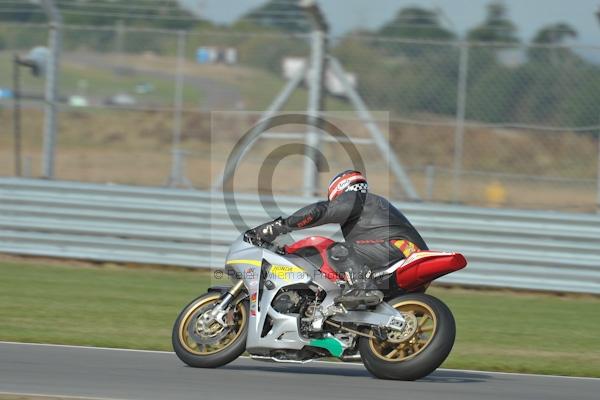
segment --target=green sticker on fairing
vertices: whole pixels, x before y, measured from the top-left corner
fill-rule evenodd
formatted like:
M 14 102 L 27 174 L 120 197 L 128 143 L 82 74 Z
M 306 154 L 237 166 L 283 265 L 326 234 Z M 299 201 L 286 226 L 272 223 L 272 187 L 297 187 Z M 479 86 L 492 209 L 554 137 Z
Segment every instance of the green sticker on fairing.
M 341 341 L 336 338 L 330 337 L 329 338 L 315 339 L 311 340 L 309 344 L 311 346 L 323 348 L 329 351 L 331 355 L 336 357 L 340 357 L 344 351 L 344 347 Z

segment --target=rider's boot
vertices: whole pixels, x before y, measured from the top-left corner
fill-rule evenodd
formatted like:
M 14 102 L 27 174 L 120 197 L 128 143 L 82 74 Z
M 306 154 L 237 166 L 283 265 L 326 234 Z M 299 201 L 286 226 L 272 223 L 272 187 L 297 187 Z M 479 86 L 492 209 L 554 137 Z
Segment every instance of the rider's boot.
M 370 279 L 370 271 L 367 266 L 356 261 L 352 247 L 342 243 L 338 243 L 329 249 L 329 255 L 335 266 L 338 271 L 343 271 L 349 288 L 345 289 L 341 295 L 334 299 L 336 304 L 342 304 L 349 309 L 364 305 L 375 305 L 380 303 L 383 299 L 383 294 Z
M 382 302 L 384 297 L 383 291 L 382 293 L 370 278 L 370 271 L 366 266 L 361 268 L 360 267 L 361 273 L 346 272 L 346 281 L 349 286 L 342 294 L 334 299 L 334 302 L 338 304 L 342 304 L 348 309 L 353 309 L 362 306 L 374 306 Z

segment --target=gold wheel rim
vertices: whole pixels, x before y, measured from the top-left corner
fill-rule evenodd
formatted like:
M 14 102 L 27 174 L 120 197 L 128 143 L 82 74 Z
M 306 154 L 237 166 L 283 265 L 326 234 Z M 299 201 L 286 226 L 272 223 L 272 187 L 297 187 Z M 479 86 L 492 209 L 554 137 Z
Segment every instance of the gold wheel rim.
M 233 344 L 242 332 L 247 320 L 247 310 L 241 302 L 235 307 L 234 317 L 235 323 L 233 327 L 228 327 L 229 331 L 221 340 L 214 344 L 207 345 L 198 343 L 189 335 L 188 330 L 189 324 L 196 320 L 192 318 L 196 311 L 212 302 L 219 300 L 220 296 L 216 295 L 200 299 L 189 307 L 179 325 L 178 334 L 181 345 L 190 353 L 204 356 L 217 353 L 224 350 Z
M 403 313 L 413 313 L 417 319 L 417 327 L 414 333 L 407 339 L 399 343 L 394 343 L 387 341 L 380 341 L 376 339 L 369 339 L 369 345 L 372 352 L 379 358 L 388 362 L 402 362 L 413 358 L 419 354 L 429 346 L 436 333 L 437 327 L 437 318 L 430 306 L 422 302 L 414 300 L 407 300 L 391 305 L 395 308 Z

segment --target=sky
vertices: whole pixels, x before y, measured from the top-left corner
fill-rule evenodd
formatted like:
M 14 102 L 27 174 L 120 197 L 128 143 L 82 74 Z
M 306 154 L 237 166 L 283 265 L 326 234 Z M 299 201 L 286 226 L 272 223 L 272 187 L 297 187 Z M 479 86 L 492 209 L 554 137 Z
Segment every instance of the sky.
M 330 24 L 333 35 L 339 35 L 358 27 L 373 29 L 379 27 L 394 16 L 399 8 L 416 5 L 429 8 L 440 8 L 447 17 L 446 26 L 453 26 L 455 31 L 462 34 L 482 21 L 485 15 L 485 8 L 490 0 L 329 0 L 320 0 L 319 3 Z M 519 28 L 519 36 L 525 41 L 529 41 L 538 29 L 547 24 L 559 22 L 567 22 L 579 32 L 578 43 L 586 45 L 600 45 L 600 24 L 595 15 L 600 6 L 600 0 L 505 0 L 511 18 Z M 216 22 L 225 23 L 233 21 L 250 9 L 262 4 L 266 0 L 179 0 L 188 5 L 199 7 L 204 16 Z

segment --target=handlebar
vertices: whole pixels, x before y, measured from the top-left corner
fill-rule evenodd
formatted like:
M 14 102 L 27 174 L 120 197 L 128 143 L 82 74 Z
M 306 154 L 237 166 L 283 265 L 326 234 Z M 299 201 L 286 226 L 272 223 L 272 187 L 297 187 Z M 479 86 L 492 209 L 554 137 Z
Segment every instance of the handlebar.
M 275 252 L 279 254 L 285 254 L 285 248 L 277 245 L 273 243 L 265 241 L 259 238 L 255 230 L 256 229 L 250 229 L 244 233 L 244 241 L 245 241 L 255 246 L 263 248 Z

